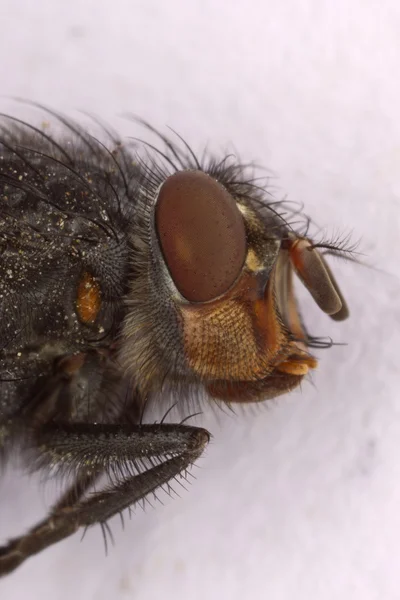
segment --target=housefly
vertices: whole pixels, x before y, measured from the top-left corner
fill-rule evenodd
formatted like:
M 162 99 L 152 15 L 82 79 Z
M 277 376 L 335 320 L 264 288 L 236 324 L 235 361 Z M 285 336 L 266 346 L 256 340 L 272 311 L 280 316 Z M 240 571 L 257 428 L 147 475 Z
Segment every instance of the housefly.
M 158 147 L 136 141 L 123 143 L 111 132 L 103 143 L 74 122 L 51 112 L 62 129 L 60 136 L 10 116 L 2 116 L 0 155 L 0 454 L 4 463 L 17 451 L 29 468 L 72 478 L 71 485 L 42 522 L 0 548 L 0 575 L 8 574 L 29 557 L 79 530 L 98 524 L 105 528 L 109 519 L 162 488 L 169 490 L 174 479 L 184 476 L 206 447 L 211 435 L 204 429 L 190 425 L 186 418 L 176 423 L 143 424 L 143 410 L 149 401 L 159 404 L 171 397 L 187 411 L 195 399 L 224 404 L 262 402 L 293 390 L 317 364 L 311 350 L 319 341 L 307 332 L 295 300 L 293 275 L 301 280 L 320 309 L 336 321 L 346 319 L 349 311 L 325 257 L 346 252 L 340 245 L 318 242 L 297 227 L 299 213 L 276 201 L 252 177 L 247 167 L 231 156 L 199 158 L 177 134 L 167 137 L 147 126 L 159 139 Z M 106 474 L 108 483 L 92 488 Z

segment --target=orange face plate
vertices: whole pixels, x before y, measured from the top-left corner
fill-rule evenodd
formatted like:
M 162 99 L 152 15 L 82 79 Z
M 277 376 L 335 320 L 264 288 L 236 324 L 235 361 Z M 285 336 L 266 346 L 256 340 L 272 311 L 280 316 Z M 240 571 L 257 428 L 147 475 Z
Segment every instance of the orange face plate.
M 183 319 L 185 354 L 190 368 L 203 378 L 210 380 L 256 381 L 266 377 L 282 363 L 282 371 L 288 371 L 294 374 L 304 374 L 311 365 L 308 354 L 304 363 L 300 357 L 299 347 L 291 341 L 289 333 L 280 319 L 276 308 L 273 291 L 274 287 L 274 271 L 261 298 L 258 293 L 256 276 L 246 272 L 233 290 L 222 299 L 202 306 L 191 306 L 180 308 Z M 302 364 L 298 365 L 286 361 L 292 355 L 298 356 Z

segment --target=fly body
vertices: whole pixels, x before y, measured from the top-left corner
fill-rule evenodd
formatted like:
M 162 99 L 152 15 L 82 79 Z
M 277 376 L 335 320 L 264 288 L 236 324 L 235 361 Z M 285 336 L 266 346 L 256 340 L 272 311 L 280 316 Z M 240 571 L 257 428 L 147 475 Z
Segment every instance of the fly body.
M 185 408 L 193 396 L 214 403 L 261 402 L 295 389 L 317 364 L 310 349 L 318 342 L 306 332 L 294 294 L 293 275 L 301 280 L 320 309 L 337 321 L 348 317 L 347 306 L 324 255 L 342 255 L 347 249 L 334 244 L 317 243 L 293 226 L 300 216 L 275 200 L 248 175 L 248 169 L 229 156 L 198 158 L 185 142 L 158 134 L 161 149 L 139 142 L 122 143 L 111 133 L 104 144 L 74 123 L 54 114 L 64 129 L 61 138 L 11 117 L 3 117 L 0 151 L 0 450 L 4 462 L 16 448 L 30 467 L 73 476 L 73 484 L 42 523 L 0 548 L 0 576 L 12 571 L 27 558 L 80 529 L 98 523 L 105 527 L 108 519 L 184 474 L 202 453 L 210 438 L 207 430 L 182 423 L 143 424 L 143 408 L 148 401 L 161 403 L 167 393 Z M 92 485 L 104 474 L 111 478 L 108 486 L 89 495 Z

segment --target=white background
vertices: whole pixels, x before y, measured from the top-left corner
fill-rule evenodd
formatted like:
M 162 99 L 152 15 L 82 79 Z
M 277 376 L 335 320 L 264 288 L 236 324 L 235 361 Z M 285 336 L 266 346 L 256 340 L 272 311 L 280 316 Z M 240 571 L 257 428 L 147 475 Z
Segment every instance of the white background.
M 198 150 L 208 143 L 217 150 L 232 143 L 244 160 L 255 160 L 277 174 L 275 197 L 304 202 L 307 212 L 330 233 L 354 231 L 368 262 L 386 273 L 337 261 L 332 265 L 350 304 L 351 320 L 337 325 L 320 313 L 304 293 L 304 313 L 313 333 L 349 343 L 320 353 L 320 369 L 303 389 L 268 405 L 233 416 L 211 414 L 200 420 L 215 436 L 196 472 L 197 480 L 178 498 L 137 513 L 121 532 L 119 521 L 112 522 L 116 545 L 105 559 L 100 528 L 90 531 L 81 544 L 79 534 L 37 556 L 0 584 L 1 600 L 39 600 L 184 599 L 231 600 L 332 599 L 393 600 L 400 598 L 400 464 L 399 337 L 400 131 L 400 5 L 398 0 L 276 0 L 262 1 L 124 0 L 0 0 L 0 94 L 40 101 L 73 117 L 81 109 L 94 113 L 131 135 L 139 132 L 117 115 L 131 110 L 160 127 L 172 125 Z M 35 478 L 13 473 L 0 481 L 0 539 L 18 534 L 42 516 L 51 499 Z M 2 107 L 12 111 L 12 102 L 3 97 Z

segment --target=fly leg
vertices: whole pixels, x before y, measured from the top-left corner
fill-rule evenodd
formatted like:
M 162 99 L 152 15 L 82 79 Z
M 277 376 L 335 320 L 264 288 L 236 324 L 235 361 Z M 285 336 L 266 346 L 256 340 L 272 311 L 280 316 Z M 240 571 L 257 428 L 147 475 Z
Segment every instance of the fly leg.
M 104 489 L 70 505 L 62 501 L 51 510 L 49 516 L 23 536 L 14 539 L 0 549 L 0 576 L 7 574 L 19 566 L 24 560 L 74 533 L 81 527 L 88 527 L 97 523 L 104 524 L 108 519 L 144 498 L 186 471 L 201 455 L 210 438 L 206 430 L 179 424 L 141 425 L 118 425 L 77 424 L 65 426 L 51 425 L 43 427 L 37 436 L 38 466 L 48 465 L 52 470 L 69 471 L 74 468 L 82 479 L 97 475 L 101 469 L 110 476 L 110 483 Z
M 104 472 L 101 470 L 88 474 L 85 470 L 79 471 L 71 486 L 66 491 L 57 502 L 53 508 L 53 511 L 68 507 L 73 505 L 81 499 L 87 491 L 91 488 Z

